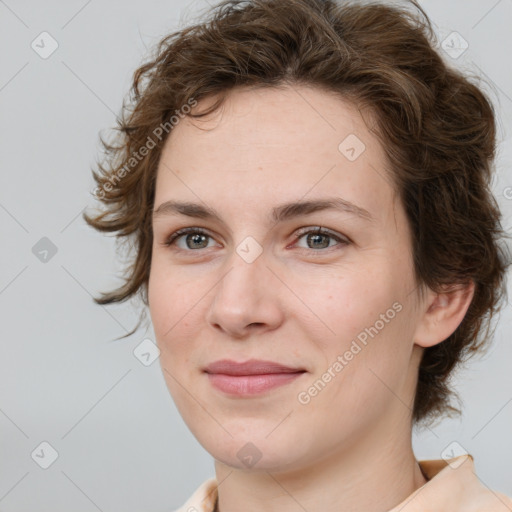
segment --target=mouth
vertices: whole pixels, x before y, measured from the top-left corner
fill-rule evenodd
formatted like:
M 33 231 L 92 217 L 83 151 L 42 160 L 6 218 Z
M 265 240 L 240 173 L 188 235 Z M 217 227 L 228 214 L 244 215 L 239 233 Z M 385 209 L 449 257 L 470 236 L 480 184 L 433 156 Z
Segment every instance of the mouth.
M 230 395 L 240 396 L 255 395 L 263 393 L 291 382 L 307 372 L 302 368 L 286 366 L 276 362 L 259 360 L 251 360 L 240 363 L 230 360 L 219 360 L 207 366 L 204 371 L 207 375 L 212 386 L 221 391 Z

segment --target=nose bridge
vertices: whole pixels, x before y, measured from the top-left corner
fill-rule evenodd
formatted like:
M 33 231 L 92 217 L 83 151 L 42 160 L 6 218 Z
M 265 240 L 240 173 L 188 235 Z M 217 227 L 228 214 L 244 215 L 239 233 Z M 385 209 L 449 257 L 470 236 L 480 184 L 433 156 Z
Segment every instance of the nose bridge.
M 250 324 L 265 324 L 274 328 L 280 317 L 281 313 L 276 292 L 273 273 L 267 268 L 268 261 L 263 253 L 263 249 L 256 240 L 244 239 L 234 250 L 226 265 L 227 269 L 220 281 L 214 288 L 213 297 L 208 314 L 208 322 L 228 332 L 240 334 Z
M 244 305 L 252 307 L 256 306 L 259 301 L 268 291 L 269 278 L 272 274 L 267 267 L 268 262 L 264 256 L 262 247 L 258 254 L 253 242 L 248 242 L 244 241 L 238 245 L 232 255 L 229 259 L 227 264 L 228 270 L 224 275 L 217 288 L 216 297 L 217 302 L 221 300 L 227 303 L 233 303 L 232 307 L 238 305 L 241 309 Z

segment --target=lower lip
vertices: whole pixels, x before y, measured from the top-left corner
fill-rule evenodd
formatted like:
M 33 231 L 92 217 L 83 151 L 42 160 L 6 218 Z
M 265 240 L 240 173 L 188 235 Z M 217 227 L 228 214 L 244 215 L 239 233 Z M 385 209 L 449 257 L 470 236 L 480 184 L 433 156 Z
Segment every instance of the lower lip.
M 238 376 L 222 374 L 207 374 L 212 385 L 216 388 L 226 393 L 233 395 L 241 396 L 258 394 L 283 385 L 289 383 L 306 372 L 300 372 L 298 373 L 282 373 Z

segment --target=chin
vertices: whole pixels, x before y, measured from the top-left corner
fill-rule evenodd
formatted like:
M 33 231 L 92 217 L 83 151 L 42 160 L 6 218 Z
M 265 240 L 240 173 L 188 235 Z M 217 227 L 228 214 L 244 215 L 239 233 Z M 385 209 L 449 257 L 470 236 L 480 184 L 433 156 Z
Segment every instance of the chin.
M 266 449 L 260 450 L 248 443 L 240 448 L 236 447 L 228 453 L 226 453 L 217 449 L 210 453 L 214 459 L 230 467 L 249 472 L 279 472 L 294 469 L 297 463 L 296 459 L 290 460 L 289 455 L 294 450 L 286 450 L 288 454 L 272 452 Z
M 284 429 L 280 432 L 272 431 L 276 426 L 276 422 L 258 422 L 252 425 L 248 420 L 240 421 L 237 425 L 232 421 L 225 427 L 229 434 L 222 429 L 222 435 L 219 434 L 219 428 L 215 431 L 204 431 L 204 424 L 198 429 L 190 428 L 197 440 L 214 459 L 228 466 L 242 470 L 253 471 L 269 471 L 274 472 L 299 468 L 299 461 L 304 461 L 307 457 L 307 451 L 313 448 L 302 440 L 294 438 L 289 429 Z

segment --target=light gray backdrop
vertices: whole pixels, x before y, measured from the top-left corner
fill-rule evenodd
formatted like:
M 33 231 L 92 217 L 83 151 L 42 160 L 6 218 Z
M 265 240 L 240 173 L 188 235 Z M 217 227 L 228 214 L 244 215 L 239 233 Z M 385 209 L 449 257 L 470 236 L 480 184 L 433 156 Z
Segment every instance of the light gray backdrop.
M 133 353 L 145 337 L 155 340 L 152 331 L 141 330 L 122 342 L 109 341 L 133 328 L 138 315 L 135 303 L 103 308 L 93 303 L 92 296 L 119 284 L 120 264 L 115 255 L 114 238 L 97 234 L 82 221 L 82 210 L 93 203 L 90 193 L 94 187 L 90 170 L 99 154 L 98 133 L 114 125 L 135 68 L 141 64 L 149 48 L 207 6 L 204 0 L 56 1 L 0 0 L 0 39 L 2 54 L 0 73 L 1 186 L 0 191 L 1 254 L 0 281 L 1 339 L 0 376 L 0 512 L 168 511 L 180 505 L 204 479 L 214 474 L 211 457 L 200 447 L 181 420 L 168 393 L 158 362 L 146 367 Z M 512 496 L 512 370 L 511 309 L 509 305 L 500 318 L 493 349 L 483 358 L 472 362 L 454 381 L 466 405 L 462 421 L 445 421 L 434 428 L 413 434 L 417 458 L 440 458 L 453 450 L 473 453 L 477 471 L 484 484 Z M 444 40 L 448 61 L 484 76 L 501 117 L 498 173 L 493 187 L 505 214 L 505 226 L 510 227 L 512 208 L 512 74 L 510 66 L 512 49 L 512 0 L 425 0 L 420 2 L 434 21 L 440 42 Z

